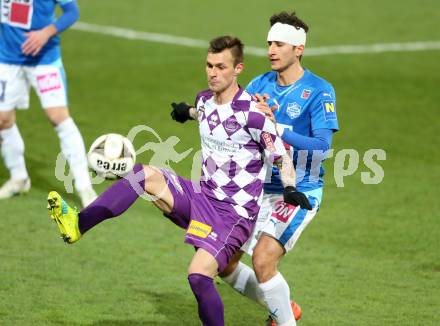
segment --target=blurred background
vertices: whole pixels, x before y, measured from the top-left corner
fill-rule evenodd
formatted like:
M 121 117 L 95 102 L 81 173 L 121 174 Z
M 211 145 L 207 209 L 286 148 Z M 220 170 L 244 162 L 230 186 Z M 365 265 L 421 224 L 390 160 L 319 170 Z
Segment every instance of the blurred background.
M 193 153 L 183 160 L 168 163 L 179 174 L 190 177 L 193 155 L 199 148 L 198 131 L 195 124 L 177 124 L 170 119 L 170 102 L 183 100 L 192 103 L 197 92 L 207 87 L 204 67 L 208 40 L 220 35 L 233 34 L 241 38 L 247 46 L 265 49 L 270 16 L 282 10 L 294 11 L 310 26 L 307 48 L 302 65 L 331 82 L 335 88 L 340 131 L 333 137 L 334 154 L 344 149 L 354 149 L 359 155 L 359 165 L 355 172 L 343 179 L 344 187 L 336 185 L 334 174 L 334 156 L 325 162 L 326 173 L 323 203 L 319 213 L 303 234 L 295 248 L 282 263 L 281 269 L 293 291 L 292 296 L 304 308 L 300 325 L 439 325 L 440 287 L 439 159 L 440 95 L 440 3 L 433 0 L 380 1 L 376 0 L 330 1 L 234 1 L 80 0 L 81 22 L 62 35 L 62 51 L 69 84 L 69 106 L 88 146 L 101 134 L 113 132 L 125 135 L 136 125 L 145 125 L 154 129 L 159 137 L 147 132 L 139 134 L 135 141 L 136 149 L 148 142 L 158 143 L 176 135 L 180 140 L 174 148 L 179 154 L 193 147 Z M 68 247 L 58 238 L 56 227 L 49 219 L 46 209 L 47 191 L 58 190 L 70 201 L 79 205 L 76 196 L 67 193 L 62 182 L 55 178 L 56 159 L 59 152 L 58 139 L 41 111 L 39 102 L 33 93 L 30 110 L 17 113 L 17 120 L 26 145 L 26 157 L 33 187 L 28 195 L 0 202 L 0 325 L 198 325 L 196 304 L 186 280 L 186 269 L 194 250 L 183 242 L 184 233 L 167 220 L 150 204 L 141 200 L 122 217 L 93 229 L 77 244 Z M 266 311 L 219 282 L 218 287 L 225 303 L 226 325 L 264 325 Z M 361 172 L 371 172 L 362 160 L 368 149 L 384 149 L 387 160 L 378 161 L 384 172 L 383 182 L 375 185 L 362 184 Z M 247 53 L 245 60 L 246 68 L 240 79 L 242 86 L 270 68 L 266 57 Z M 148 163 L 154 152 L 146 151 L 139 155 L 138 161 Z M 0 183 L 9 177 L 5 166 L 0 164 Z M 180 37 L 192 39 L 192 46 L 179 45 Z M 167 34 L 171 39 L 159 34 L 159 41 L 150 41 L 154 35 L 148 33 Z M 344 53 L 338 53 L 340 46 L 355 46 Z M 106 182 L 95 187 L 100 192 L 111 183 Z M 320 47 L 325 47 L 326 53 L 319 55 Z

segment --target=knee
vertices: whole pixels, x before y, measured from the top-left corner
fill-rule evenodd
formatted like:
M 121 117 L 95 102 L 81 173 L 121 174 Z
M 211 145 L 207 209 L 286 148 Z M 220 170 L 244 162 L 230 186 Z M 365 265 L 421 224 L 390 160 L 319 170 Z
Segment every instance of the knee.
M 161 171 L 157 168 L 153 166 L 147 165 L 143 165 L 143 170 L 145 178 L 145 187 L 144 187 L 146 192 L 151 193 L 155 187 L 155 183 L 157 182 L 162 175 Z
M 57 126 L 61 124 L 63 122 L 70 117 L 69 112 L 67 108 L 48 108 L 50 109 L 46 109 L 46 115 L 50 122 L 53 126 Z
M 157 171 L 155 170 L 157 169 L 149 165 L 142 165 L 146 181 L 148 179 L 152 179 Z
M 252 259 L 253 266 L 257 279 L 259 283 L 265 282 L 269 280 L 276 274 L 277 270 L 277 265 L 275 261 L 268 254 L 264 252 L 254 252 Z

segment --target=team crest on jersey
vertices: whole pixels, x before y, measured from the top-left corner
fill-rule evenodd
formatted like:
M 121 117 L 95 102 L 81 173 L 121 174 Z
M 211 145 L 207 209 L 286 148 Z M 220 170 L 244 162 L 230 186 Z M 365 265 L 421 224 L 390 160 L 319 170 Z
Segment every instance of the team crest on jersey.
M 2 1 L 1 6 L 1 22 L 12 26 L 21 28 L 26 29 L 30 29 L 32 20 L 33 8 L 33 0 L 11 0 L 9 1 Z
M 298 103 L 294 102 L 292 103 L 288 103 L 286 110 L 287 115 L 292 119 L 298 118 L 301 113 L 301 107 Z
M 231 117 L 226 120 L 225 119 L 224 126 L 225 130 L 230 133 L 234 133 L 238 128 L 239 130 L 240 124 L 236 121 L 235 117 Z
M 304 99 L 308 99 L 310 96 L 311 92 L 312 91 L 308 89 L 304 89 L 301 94 L 301 98 Z

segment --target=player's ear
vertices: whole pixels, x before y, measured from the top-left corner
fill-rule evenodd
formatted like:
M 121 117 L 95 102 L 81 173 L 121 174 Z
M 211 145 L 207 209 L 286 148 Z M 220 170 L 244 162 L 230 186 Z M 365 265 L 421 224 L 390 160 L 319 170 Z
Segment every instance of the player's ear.
M 234 75 L 236 76 L 240 74 L 243 70 L 244 69 L 244 65 L 243 63 L 239 63 L 235 66 L 234 71 Z
M 299 45 L 295 47 L 295 53 L 297 57 L 302 56 L 304 52 L 304 45 Z

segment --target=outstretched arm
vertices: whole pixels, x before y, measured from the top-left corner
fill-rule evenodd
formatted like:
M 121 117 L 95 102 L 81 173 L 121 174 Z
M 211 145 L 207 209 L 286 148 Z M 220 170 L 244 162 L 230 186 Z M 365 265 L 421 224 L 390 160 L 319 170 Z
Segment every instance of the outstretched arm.
M 63 13 L 57 20 L 54 24 L 51 24 L 39 30 L 31 31 L 25 34 L 27 38 L 21 47 L 23 54 L 35 56 L 39 54 L 42 48 L 43 48 L 50 38 L 57 34 L 62 32 L 68 28 L 72 25 L 78 20 L 79 16 L 79 10 L 76 1 L 72 1 L 62 5 L 61 6 Z

